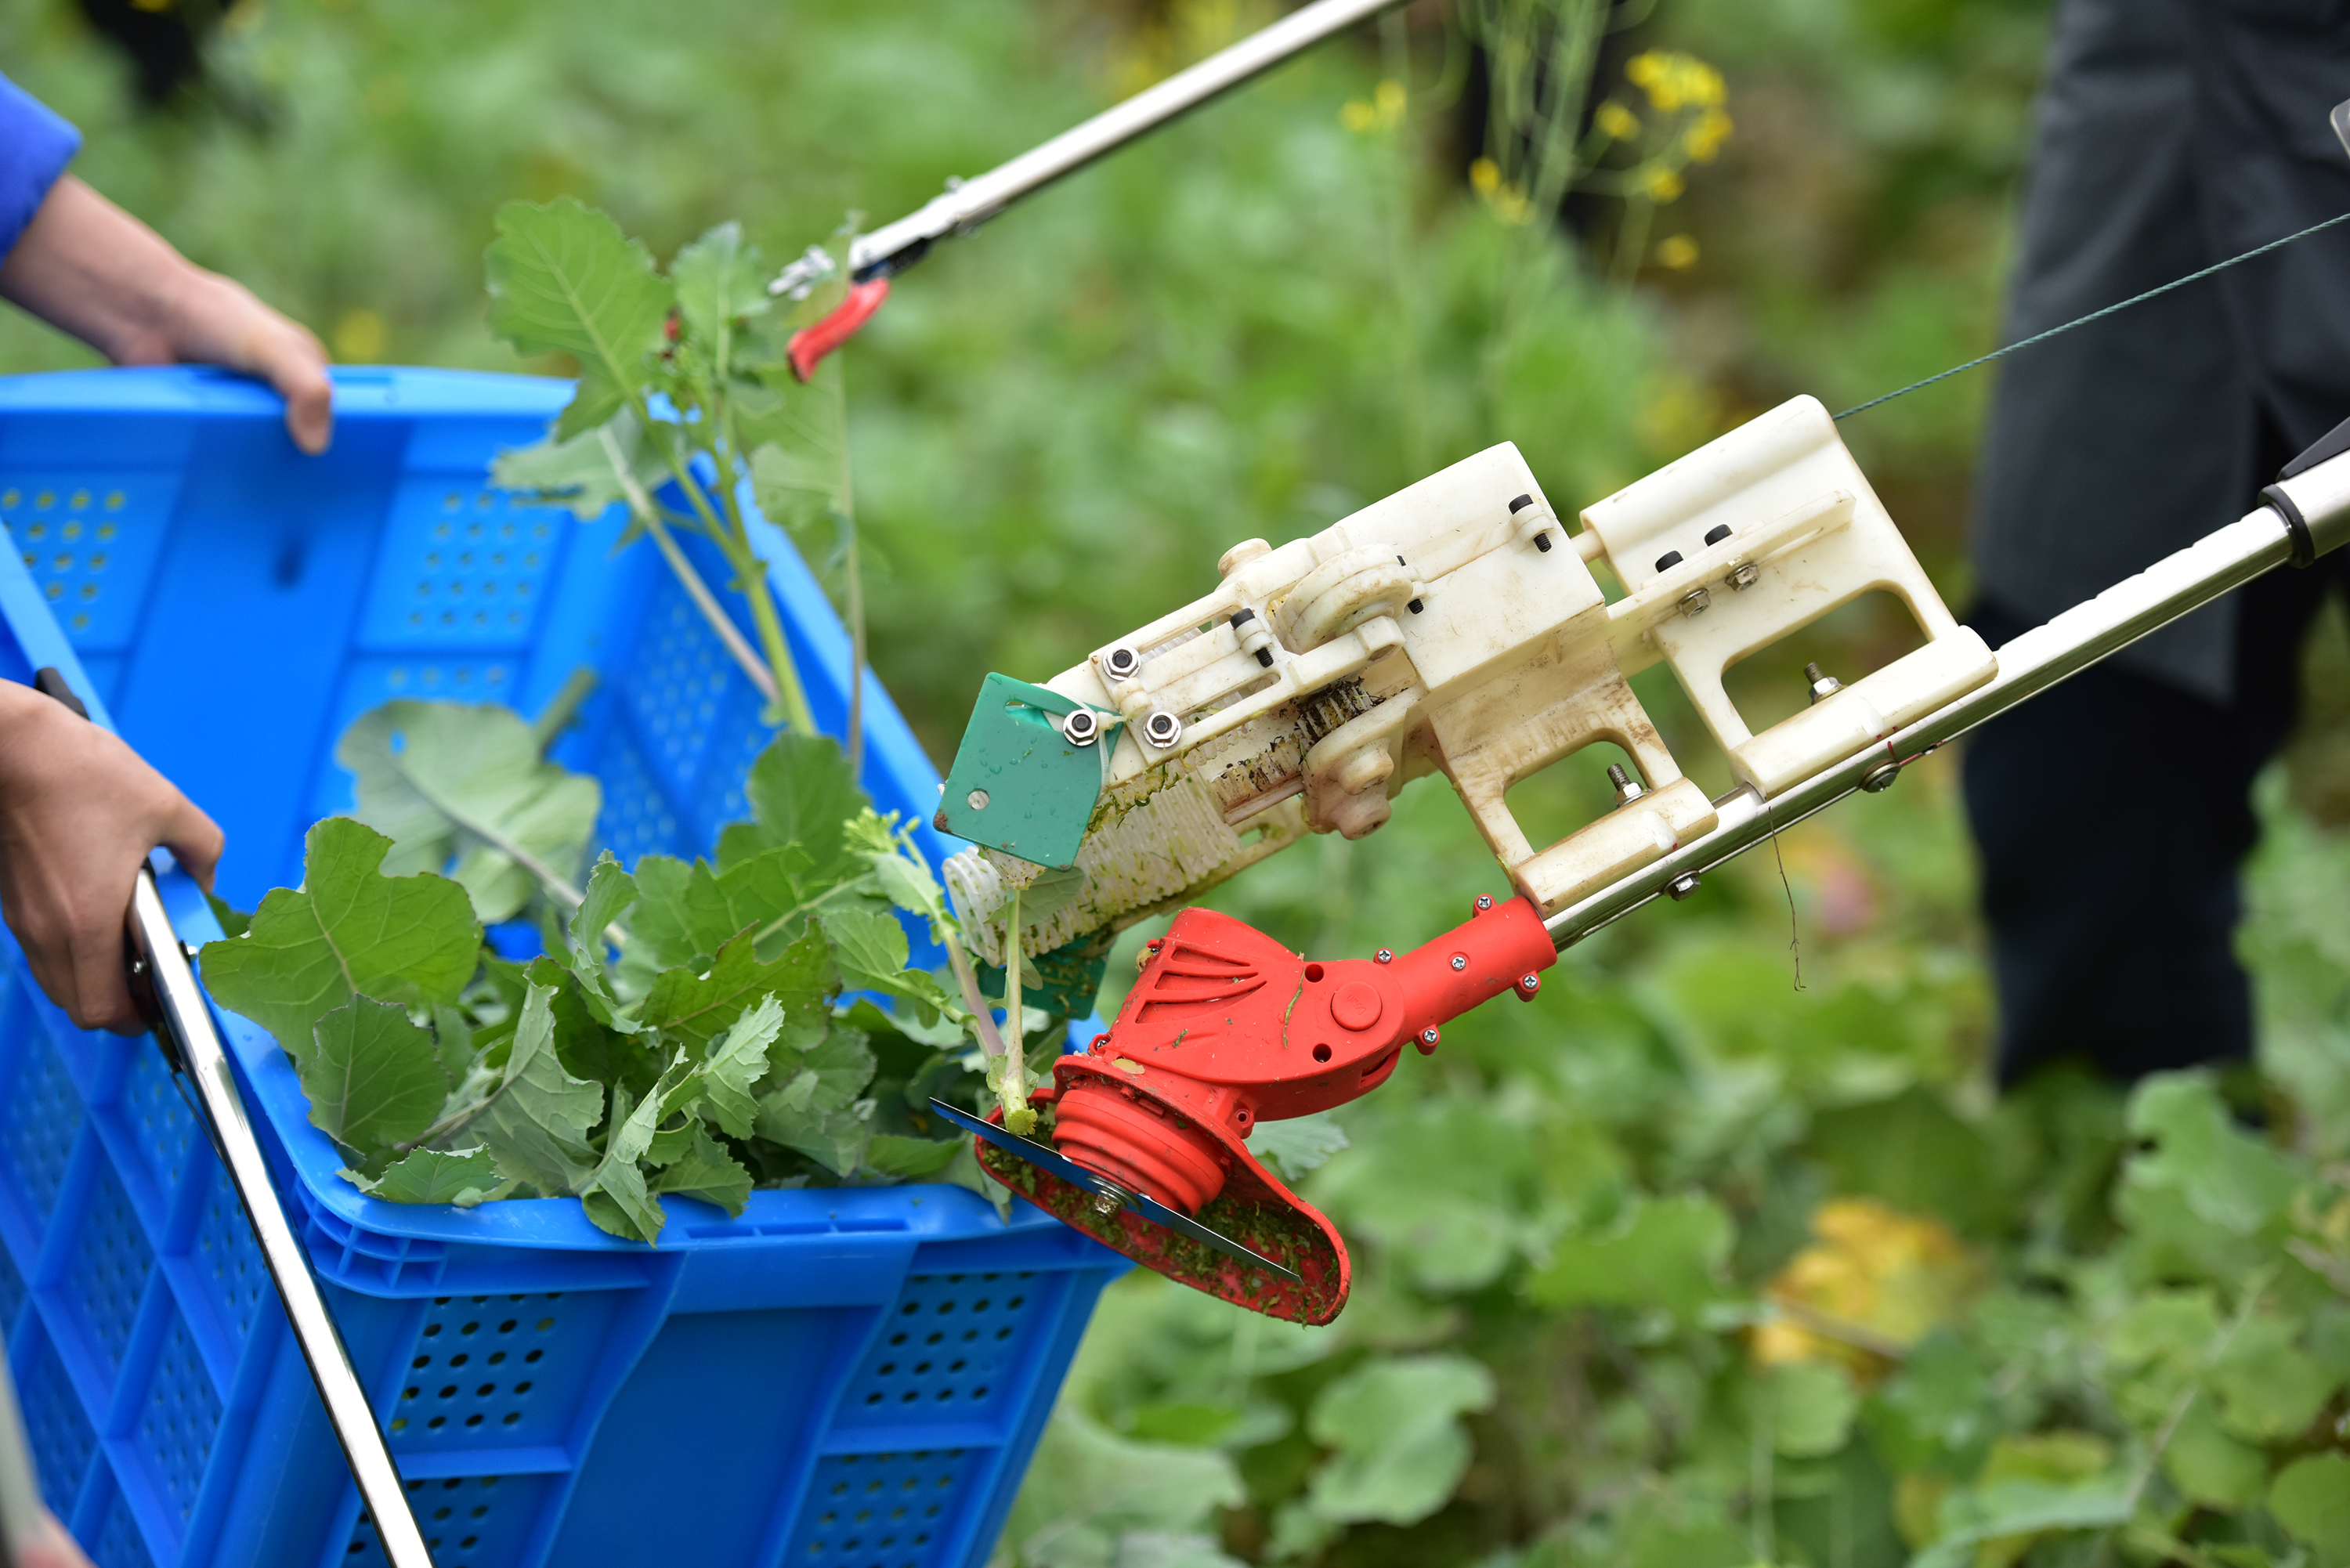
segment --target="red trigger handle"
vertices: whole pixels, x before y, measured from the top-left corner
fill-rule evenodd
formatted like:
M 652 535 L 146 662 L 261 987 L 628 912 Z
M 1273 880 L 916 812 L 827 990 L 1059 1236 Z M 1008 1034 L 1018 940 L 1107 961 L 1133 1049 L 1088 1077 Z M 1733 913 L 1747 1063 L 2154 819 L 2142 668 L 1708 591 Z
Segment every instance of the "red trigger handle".
M 823 358 L 841 347 L 859 330 L 886 300 L 891 285 L 888 276 L 879 276 L 850 286 L 841 304 L 821 319 L 794 334 L 787 343 L 787 357 L 795 379 L 804 383 L 810 379 Z

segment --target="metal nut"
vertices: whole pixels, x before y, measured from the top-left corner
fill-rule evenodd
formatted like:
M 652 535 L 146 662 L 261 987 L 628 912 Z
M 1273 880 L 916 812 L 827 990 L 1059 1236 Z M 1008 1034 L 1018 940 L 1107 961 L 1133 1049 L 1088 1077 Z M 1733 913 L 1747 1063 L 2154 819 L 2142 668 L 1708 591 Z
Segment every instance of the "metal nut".
M 1101 726 L 1097 717 L 1091 710 L 1080 708 L 1070 712 L 1064 717 L 1061 727 L 1064 737 L 1070 744 L 1082 747 L 1089 745 L 1100 735 Z
M 1677 901 L 1684 899 L 1699 889 L 1701 882 L 1700 874 L 1694 872 L 1685 874 L 1668 884 L 1666 890 L 1670 897 Z
M 1131 647 L 1120 646 L 1113 649 L 1105 656 L 1104 664 L 1107 670 L 1114 679 L 1121 680 L 1132 678 L 1139 668 L 1139 656 Z
M 1174 713 L 1162 710 L 1151 711 L 1143 725 L 1145 738 L 1153 745 L 1161 749 L 1170 748 L 1180 740 L 1183 728 L 1181 721 Z
M 1759 578 L 1759 566 L 1751 562 L 1740 564 L 1731 571 L 1726 580 L 1732 589 L 1742 591 L 1752 586 Z
M 1693 618 L 1702 613 L 1709 607 L 1711 600 L 1709 591 L 1702 587 L 1693 589 L 1679 601 L 1679 611 L 1686 618 Z
M 1902 765 L 1898 761 L 1887 759 L 1868 771 L 1863 777 L 1859 786 L 1863 791 L 1873 794 L 1884 792 L 1897 781 Z

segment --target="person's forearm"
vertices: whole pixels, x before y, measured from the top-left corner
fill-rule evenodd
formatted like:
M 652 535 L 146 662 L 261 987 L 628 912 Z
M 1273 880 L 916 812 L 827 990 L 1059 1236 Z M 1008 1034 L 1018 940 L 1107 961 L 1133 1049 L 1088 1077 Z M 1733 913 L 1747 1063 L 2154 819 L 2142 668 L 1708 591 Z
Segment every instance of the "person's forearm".
M 181 325 L 191 315 L 191 296 L 209 279 L 153 231 L 72 175 L 61 177 L 0 266 L 0 296 L 78 338 L 120 364 L 171 363 L 183 357 Z
M 151 228 L 68 174 L 57 181 L 0 265 L 0 296 L 90 345 L 119 365 L 208 362 L 262 376 L 287 399 L 287 426 L 298 446 L 314 453 L 326 448 L 331 428 L 331 391 L 323 348 L 307 329 L 268 307 L 240 284 L 192 264 Z

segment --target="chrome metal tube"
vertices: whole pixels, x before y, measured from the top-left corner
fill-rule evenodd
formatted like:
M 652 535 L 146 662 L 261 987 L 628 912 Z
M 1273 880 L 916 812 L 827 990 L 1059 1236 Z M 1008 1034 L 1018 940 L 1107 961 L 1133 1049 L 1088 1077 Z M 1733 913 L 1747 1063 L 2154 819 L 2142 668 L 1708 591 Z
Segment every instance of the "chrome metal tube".
M 1546 926 L 1562 950 L 1647 902 L 1683 878 L 1718 866 L 1840 799 L 1870 779 L 1883 788 L 1887 765 L 1902 766 L 1989 719 L 2288 560 L 2293 545 L 2283 517 L 2265 505 L 1998 649 L 1998 671 L 1992 681 L 1894 733 L 1876 748 L 1809 776 L 1766 803 L 1745 785 L 1716 801 L 1718 823 L 1714 830 L 1555 914 Z M 2311 481 L 2324 473 L 2350 510 L 2350 455 L 2312 469 Z
M 859 276 L 911 251 L 916 255 L 940 238 L 969 233 L 1010 204 L 1359 21 L 1399 4 L 1401 0 L 1315 0 L 1291 15 L 978 177 L 951 182 L 948 190 L 912 214 L 855 240 L 849 254 L 850 271 Z
M 190 963 L 166 915 L 151 870 L 142 867 L 133 895 L 130 923 L 137 957 L 144 965 L 169 1037 L 195 1091 L 198 1106 L 245 1211 L 387 1559 L 396 1568 L 433 1568 L 383 1433 L 277 1195 L 234 1080 L 232 1067 Z

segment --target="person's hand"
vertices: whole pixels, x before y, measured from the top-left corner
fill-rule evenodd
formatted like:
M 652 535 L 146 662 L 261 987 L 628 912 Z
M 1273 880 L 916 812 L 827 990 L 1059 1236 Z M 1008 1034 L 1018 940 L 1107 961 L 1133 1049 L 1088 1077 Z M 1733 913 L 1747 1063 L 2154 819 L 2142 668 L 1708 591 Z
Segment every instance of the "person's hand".
M 286 399 L 286 428 L 298 447 L 312 454 L 324 451 L 331 435 L 331 386 L 325 350 L 313 333 L 263 303 L 241 284 L 192 265 L 155 232 L 70 174 L 57 181 L 0 266 L 0 296 L 89 344 L 119 365 L 210 362 L 265 378 Z
M 19 1540 L 14 1542 L 16 1568 L 91 1568 L 90 1561 L 53 1514 L 44 1508 L 37 1537 L 30 1541 Z
M 125 921 L 140 864 L 151 848 L 163 845 L 206 889 L 224 844 L 221 829 L 119 738 L 29 686 L 0 680 L 0 912 L 15 933 L 40 988 L 80 1026 L 135 1034 L 143 1028 L 127 987 Z

